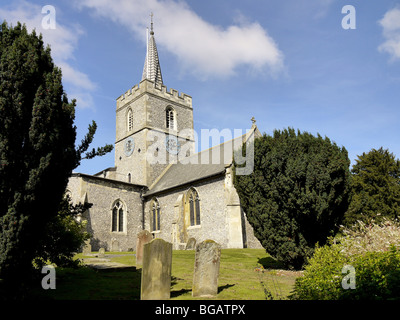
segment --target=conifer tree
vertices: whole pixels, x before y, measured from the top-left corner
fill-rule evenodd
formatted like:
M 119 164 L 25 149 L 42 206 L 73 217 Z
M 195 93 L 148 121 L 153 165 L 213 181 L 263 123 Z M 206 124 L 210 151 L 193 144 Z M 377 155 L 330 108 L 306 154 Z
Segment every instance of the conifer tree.
M 33 259 L 39 250 L 38 245 L 46 236 L 46 224 L 58 211 L 70 175 L 83 158 L 89 158 L 106 153 L 113 148 L 109 145 L 86 153 L 97 127 L 94 121 L 89 127 L 89 131 L 79 147 L 75 148 L 76 129 L 74 125 L 75 111 L 75 100 L 69 101 L 63 90 L 61 70 L 52 62 L 50 47 L 44 48 L 42 36 L 37 36 L 35 31 L 29 34 L 26 28 L 19 23 L 13 28 L 3 21 L 0 32 L 0 278 L 3 284 L 14 289 L 19 288 L 29 278 Z
M 302 132 L 290 128 L 282 131 L 275 130 L 272 136 L 265 135 L 254 140 L 254 171 L 249 175 L 234 175 L 234 183 L 240 199 L 241 204 L 255 235 L 267 252 L 291 268 L 300 268 L 313 251 L 316 243 L 324 244 L 328 236 L 333 235 L 339 225 L 348 206 L 349 180 L 350 176 L 349 167 L 350 163 L 346 149 L 339 147 L 327 138 L 316 137 L 306 132 Z
M 390 153 L 388 149 L 383 149 L 382 146 L 379 150 L 374 149 L 359 156 L 352 168 L 351 199 L 348 212 L 346 212 L 344 223 L 348 226 L 350 226 L 359 220 L 365 223 L 371 223 L 373 219 L 377 224 L 385 217 L 389 219 L 397 219 L 400 215 L 400 160 L 396 159 L 393 153 Z

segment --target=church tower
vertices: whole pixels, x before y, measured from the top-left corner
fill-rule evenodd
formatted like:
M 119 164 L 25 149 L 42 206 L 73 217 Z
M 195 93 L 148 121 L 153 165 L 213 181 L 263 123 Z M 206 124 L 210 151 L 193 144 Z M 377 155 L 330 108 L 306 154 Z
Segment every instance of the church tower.
M 116 131 L 115 154 L 116 179 L 149 187 L 169 165 L 177 162 L 194 153 L 193 110 L 191 96 L 181 93 L 173 89 L 168 90 L 163 83 L 159 58 L 153 28 L 153 22 L 151 22 L 151 29 L 147 41 L 147 49 L 141 81 L 117 99 L 116 112 Z

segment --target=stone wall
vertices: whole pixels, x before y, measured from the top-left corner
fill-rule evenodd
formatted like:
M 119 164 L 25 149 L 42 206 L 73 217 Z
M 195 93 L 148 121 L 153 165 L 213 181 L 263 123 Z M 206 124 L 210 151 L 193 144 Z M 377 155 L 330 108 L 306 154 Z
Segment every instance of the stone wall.
M 173 243 L 175 249 L 183 248 L 189 238 L 195 238 L 198 243 L 206 239 L 211 239 L 219 243 L 223 246 L 227 244 L 226 233 L 226 219 L 224 207 L 223 196 L 224 192 L 223 187 L 223 177 L 219 177 L 211 180 L 200 182 L 175 189 L 171 191 L 163 193 L 157 196 L 161 210 L 160 231 L 153 232 L 155 238 L 160 238 Z M 194 187 L 198 192 L 200 200 L 200 212 L 201 224 L 198 226 L 190 226 L 184 216 L 185 197 L 191 186 Z M 145 212 L 145 228 L 151 231 L 151 217 L 150 206 L 151 198 L 146 199 Z M 218 202 L 218 198 L 222 200 Z
M 115 165 L 117 168 L 116 179 L 123 181 L 128 181 L 128 174 L 131 173 L 131 182 L 137 184 L 149 186 L 173 159 L 169 159 L 170 155 L 165 152 L 165 138 L 167 134 L 177 136 L 181 144 L 185 144 L 189 143 L 193 154 L 194 148 L 193 120 L 192 98 L 185 94 L 179 94 L 176 90 L 172 89 L 168 92 L 165 86 L 158 88 L 154 87 L 154 82 L 147 80 L 143 80 L 138 86 L 134 86 L 133 88 L 117 99 L 116 122 Z M 166 109 L 171 106 L 175 111 L 175 117 L 177 125 L 177 130 L 166 129 Z M 156 148 L 160 152 L 164 152 L 167 158 L 165 161 L 151 166 L 146 159 L 147 155 L 157 153 Z M 134 138 L 135 146 L 132 155 L 127 157 L 124 152 L 124 148 L 125 142 L 128 137 Z M 127 122 L 128 109 L 131 109 L 133 114 L 133 127 L 131 131 L 128 131 Z M 186 154 L 187 148 L 183 148 Z
M 127 156 L 124 151 L 125 139 L 115 144 L 115 165 L 117 169 L 115 173 L 115 178 L 118 180 L 128 182 L 128 174 L 131 173 L 131 182 L 135 184 L 146 185 L 146 139 L 147 129 L 145 129 L 133 135 L 132 136 L 134 140 L 134 149 L 131 155 Z
M 245 236 L 244 238 L 245 248 L 254 248 L 261 249 L 263 248 L 260 242 L 254 235 L 254 231 L 247 219 L 245 214 L 242 209 L 242 222 L 245 229 Z
M 190 238 L 195 238 L 197 243 L 209 239 L 216 241 L 224 248 L 241 248 L 245 247 L 254 248 L 261 248 L 259 241 L 255 238 L 252 229 L 240 208 L 240 204 L 237 202 L 238 216 L 232 216 L 233 205 L 232 201 L 226 198 L 227 192 L 226 177 L 222 175 L 211 179 L 208 179 L 168 191 L 161 193 L 155 197 L 158 201 L 160 206 L 160 231 L 153 231 L 154 238 L 161 238 L 172 243 L 175 249 L 183 249 Z M 185 198 L 187 193 L 191 187 L 194 187 L 198 193 L 200 200 L 201 224 L 198 226 L 190 226 L 188 216 L 188 207 L 185 211 Z M 151 201 L 154 197 L 150 197 L 146 199 L 145 208 L 145 229 L 151 231 Z M 237 191 L 233 189 L 228 192 L 230 194 Z
M 88 222 L 88 232 L 94 235 L 90 242 L 93 251 L 97 251 L 102 246 L 106 251 L 110 251 L 112 243 L 117 241 L 119 245 L 119 251 L 127 251 L 131 249 L 135 250 L 136 247 L 137 233 L 142 230 L 142 206 L 140 196 L 140 187 L 105 179 L 97 178 L 86 175 L 78 174 L 71 177 L 67 188 L 72 194 L 73 199 L 76 203 L 85 198 L 87 202 L 94 204 L 84 215 Z M 123 232 L 112 232 L 112 207 L 116 200 L 122 201 L 124 208 L 124 228 Z

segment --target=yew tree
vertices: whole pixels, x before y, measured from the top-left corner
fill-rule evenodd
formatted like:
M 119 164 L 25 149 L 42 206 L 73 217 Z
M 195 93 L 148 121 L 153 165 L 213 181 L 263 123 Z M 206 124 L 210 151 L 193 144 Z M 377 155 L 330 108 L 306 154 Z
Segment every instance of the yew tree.
M 348 226 L 355 224 L 358 220 L 368 224 L 374 221 L 378 223 L 384 218 L 391 220 L 396 219 L 400 217 L 400 160 L 396 159 L 395 155 L 388 150 L 382 147 L 378 149 L 373 149 L 368 152 L 358 156 L 355 163 L 352 168 L 351 199 L 348 212 L 346 212 L 344 223 Z
M 29 34 L 26 28 L 19 23 L 13 28 L 5 22 L 1 24 L 0 37 L 0 278 L 3 285 L 11 284 L 10 288 L 20 287 L 30 276 L 32 261 L 40 250 L 39 244 L 45 241 L 48 222 L 57 214 L 70 175 L 84 157 L 91 158 L 98 154 L 103 154 L 111 150 L 112 146 L 107 145 L 103 148 L 85 153 L 93 139 L 96 128 L 94 121 L 89 127 L 89 132 L 78 147 L 75 147 L 76 129 L 74 124 L 75 114 L 75 100 L 69 101 L 63 89 L 61 70 L 53 63 L 49 46 L 45 48 L 41 35 L 37 35 L 35 31 Z
M 234 175 L 234 184 L 238 193 L 242 207 L 253 230 L 255 235 L 267 252 L 290 268 L 301 268 L 307 258 L 311 256 L 317 243 L 324 244 L 329 236 L 334 234 L 339 226 L 348 207 L 349 184 L 350 174 L 349 168 L 350 162 L 347 151 L 344 147 L 339 147 L 329 139 L 288 128 L 284 130 L 275 130 L 272 136 L 265 134 L 261 137 L 254 140 L 254 171 L 248 175 Z

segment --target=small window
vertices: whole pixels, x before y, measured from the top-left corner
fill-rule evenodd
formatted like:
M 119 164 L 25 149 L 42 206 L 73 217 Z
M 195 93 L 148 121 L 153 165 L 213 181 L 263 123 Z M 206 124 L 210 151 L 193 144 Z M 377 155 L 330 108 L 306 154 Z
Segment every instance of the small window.
M 128 173 L 128 178 L 127 176 L 128 180 L 128 183 L 131 183 L 131 175 L 132 174 Z
M 166 128 L 170 128 L 171 129 L 176 130 L 176 121 L 175 112 L 173 108 L 169 107 L 166 110 Z
M 123 205 L 121 201 L 116 201 L 116 202 L 113 207 L 112 212 L 112 231 L 115 232 L 123 232 L 124 230 L 124 210 Z
M 189 206 L 190 220 L 190 226 L 200 225 L 200 202 L 198 194 L 196 190 L 192 188 L 192 189 L 189 190 L 188 195 Z
M 129 109 L 127 115 L 127 125 L 128 131 L 132 131 L 133 129 L 133 114 L 132 109 Z
M 153 199 L 151 203 L 151 227 L 152 231 L 159 231 L 160 229 L 160 208 L 159 203 L 157 199 Z

